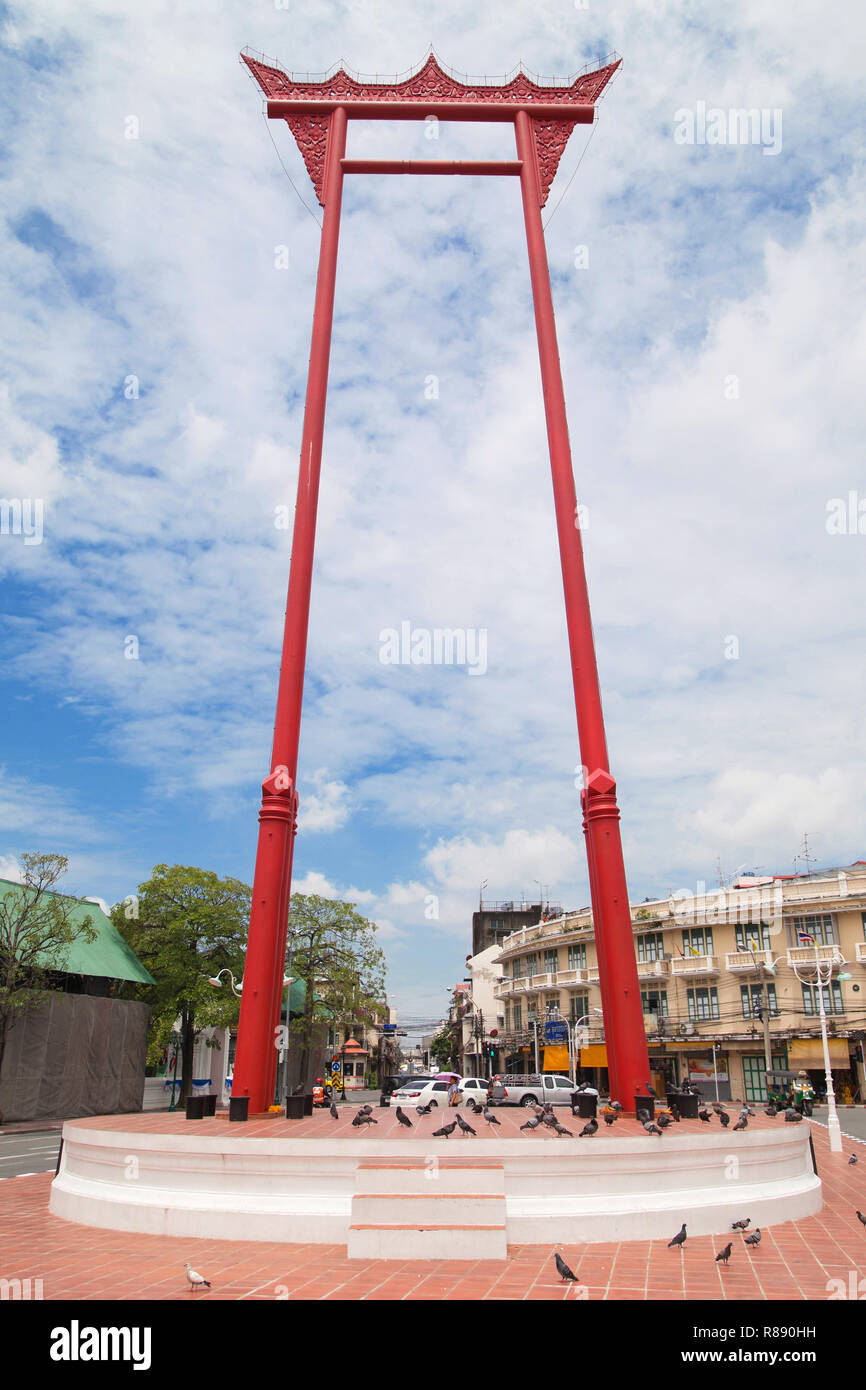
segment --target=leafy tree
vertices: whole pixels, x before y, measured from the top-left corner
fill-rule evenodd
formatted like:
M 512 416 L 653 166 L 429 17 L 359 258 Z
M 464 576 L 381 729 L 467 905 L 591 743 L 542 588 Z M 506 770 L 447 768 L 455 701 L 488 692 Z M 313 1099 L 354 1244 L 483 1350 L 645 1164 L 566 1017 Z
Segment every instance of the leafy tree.
M 375 939 L 376 925 L 359 914 L 353 904 L 312 895 L 295 894 L 291 901 L 286 968 L 287 974 L 306 983 L 304 1016 L 292 1022 L 292 1039 L 300 1048 L 300 1078 L 306 1085 L 315 1033 L 324 1021 L 349 1024 L 382 1013 L 385 996 L 385 956 Z
M 457 1043 L 456 1030 L 450 1025 L 446 1025 L 436 1034 L 432 1040 L 430 1048 L 431 1055 L 439 1066 L 440 1070 L 457 1070 Z
M 118 902 L 112 909 L 112 921 L 158 983 L 146 989 L 153 1009 L 148 1061 L 155 1064 L 171 1036 L 176 1021 L 179 1017 L 183 1068 L 180 1101 L 184 1103 L 191 1090 L 194 1042 L 204 1027 L 228 1027 L 237 1024 L 240 1000 L 231 991 L 229 978 L 223 977 L 222 988 L 215 988 L 207 980 L 223 969 L 230 969 L 239 983 L 242 977 L 252 889 L 237 879 L 219 877 L 214 873 L 195 867 L 156 865 L 149 880 L 138 887 L 137 917 L 129 918 L 127 905 Z
M 76 941 L 92 941 L 96 936 L 91 917 L 73 918 L 73 905 L 83 901 L 58 894 L 55 886 L 68 870 L 68 861 L 63 855 L 26 853 L 19 856 L 24 883 L 4 888 L 0 897 L 0 1073 L 8 1032 L 22 1012 L 39 1004 L 38 992 L 51 988 L 51 974 L 64 968 L 70 947 Z

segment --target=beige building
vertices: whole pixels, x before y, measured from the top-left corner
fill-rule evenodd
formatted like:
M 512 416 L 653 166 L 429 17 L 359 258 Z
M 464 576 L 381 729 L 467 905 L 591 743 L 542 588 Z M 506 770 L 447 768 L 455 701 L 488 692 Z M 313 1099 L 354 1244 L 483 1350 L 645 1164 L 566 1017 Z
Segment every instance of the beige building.
M 763 1099 L 767 1051 L 776 1070 L 808 1070 L 820 1093 L 825 1087 L 815 963 L 820 961 L 835 1093 L 838 1101 L 866 1101 L 866 1077 L 862 1059 L 866 1006 L 866 861 L 806 876 L 740 878 L 729 888 L 682 893 L 631 906 L 634 942 L 653 1083 L 661 1095 L 667 1082 L 696 1081 L 706 1097 L 734 1098 Z M 513 932 L 505 939 L 498 959 L 505 976 L 494 990 L 504 1012 L 503 1071 L 533 1071 L 537 1032 L 540 1065 L 551 1071 L 568 1071 L 568 1049 L 560 1043 L 546 1044 L 547 1024 L 564 1019 L 579 1024 L 578 1073 L 605 1088 L 607 1079 L 598 967 L 591 908 Z

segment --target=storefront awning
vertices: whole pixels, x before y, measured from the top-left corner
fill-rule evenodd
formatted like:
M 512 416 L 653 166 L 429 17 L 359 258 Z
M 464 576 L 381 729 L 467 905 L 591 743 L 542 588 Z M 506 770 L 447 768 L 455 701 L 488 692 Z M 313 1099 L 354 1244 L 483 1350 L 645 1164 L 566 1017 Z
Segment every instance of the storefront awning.
M 569 1048 L 565 1045 L 545 1045 L 543 1068 L 544 1072 L 553 1072 L 561 1074 L 568 1074 L 570 1066 Z
M 794 1039 L 788 1043 L 788 1065 L 791 1070 L 823 1070 L 825 1065 L 821 1040 L 817 1039 Z M 848 1041 L 843 1039 L 828 1039 L 828 1046 L 831 1068 L 847 1070 L 850 1065 Z
M 580 1067 L 607 1067 L 608 1063 L 607 1056 L 606 1044 L 595 1044 L 580 1048 Z

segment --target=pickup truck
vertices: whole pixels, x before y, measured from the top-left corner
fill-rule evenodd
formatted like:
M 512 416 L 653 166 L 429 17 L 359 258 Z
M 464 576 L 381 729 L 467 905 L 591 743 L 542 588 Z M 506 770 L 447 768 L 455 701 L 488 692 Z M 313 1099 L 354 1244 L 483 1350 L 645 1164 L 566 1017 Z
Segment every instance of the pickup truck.
M 536 1104 L 570 1105 L 572 1093 L 577 1087 L 568 1077 L 554 1074 L 526 1074 L 496 1076 L 497 1089 L 495 1095 L 497 1104 L 530 1106 Z

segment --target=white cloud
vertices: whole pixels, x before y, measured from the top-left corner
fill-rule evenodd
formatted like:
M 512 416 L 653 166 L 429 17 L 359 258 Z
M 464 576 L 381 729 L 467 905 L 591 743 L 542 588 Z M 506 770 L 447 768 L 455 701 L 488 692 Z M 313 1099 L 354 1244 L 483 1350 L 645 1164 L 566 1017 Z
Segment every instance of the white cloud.
M 866 486 L 862 463 L 866 190 L 856 162 L 860 74 L 846 58 L 866 41 L 866 10 L 787 17 L 772 0 L 735 0 L 720 17 L 649 0 L 619 9 L 504 4 L 491 14 L 442 0 L 432 26 L 441 57 L 476 72 L 507 71 L 519 55 L 542 74 L 615 46 L 626 58 L 579 174 L 546 231 L 579 496 L 591 515 L 584 537 L 604 702 L 633 894 L 706 875 L 718 851 L 785 869 L 806 829 L 833 859 L 862 853 L 862 555 L 866 538 L 826 534 L 826 500 Z M 427 50 L 431 14 L 385 0 L 299 13 L 247 6 L 213 6 L 207 26 L 178 6 L 11 2 L 4 39 L 20 55 L 42 55 L 38 71 L 22 66 L 5 192 L 7 439 L 2 494 L 46 496 L 45 542 L 28 548 L 0 537 L 0 566 L 29 586 L 8 627 L 22 688 L 71 702 L 94 721 L 98 749 L 140 780 L 143 805 L 183 818 L 191 796 L 210 821 L 247 825 L 267 764 L 292 536 L 274 512 L 293 508 L 319 233 L 280 170 L 237 51 L 247 41 L 316 72 L 342 51 L 361 70 L 403 69 Z M 588 901 L 574 769 L 579 760 L 525 247 L 514 180 L 378 180 L 346 185 L 299 769 L 302 831 L 364 833 L 382 850 L 369 874 L 340 865 L 340 835 L 298 837 L 296 891 L 331 891 L 351 876 L 371 885 L 344 895 L 380 913 L 398 948 L 433 941 L 440 970 L 467 935 L 479 881 L 504 898 L 544 881 L 568 904 Z M 0 821 L 11 853 L 40 832 L 88 860 L 100 827 L 16 762 L 16 782 L 0 789 Z M 482 679 L 444 668 L 382 667 L 378 633 L 407 619 L 421 626 L 486 628 L 489 670 Z M 676 145 L 674 111 L 696 103 L 784 108 L 783 152 Z M 438 157 L 513 156 L 507 129 L 442 125 Z M 431 154 L 420 128 L 353 131 L 353 152 Z M 66 237 L 57 255 L 13 235 L 37 209 Z M 303 196 L 313 199 L 294 140 L 274 122 L 273 135 Z M 553 211 L 584 146 L 580 130 L 570 142 L 546 213 Z M 115 865 L 135 860 L 113 821 Z M 274 245 L 290 246 L 290 270 L 274 269 Z M 440 377 L 439 400 L 424 401 L 427 374 Z M 440 918 L 424 917 L 426 893 L 438 893 Z M 575 269 L 574 245 L 589 246 L 589 269 Z M 140 139 L 123 138 L 128 113 L 139 116 Z M 139 637 L 139 660 L 125 659 L 125 635 Z M 130 373 L 141 382 L 137 400 L 122 393 Z M 738 660 L 723 656 L 729 634 L 739 638 Z

